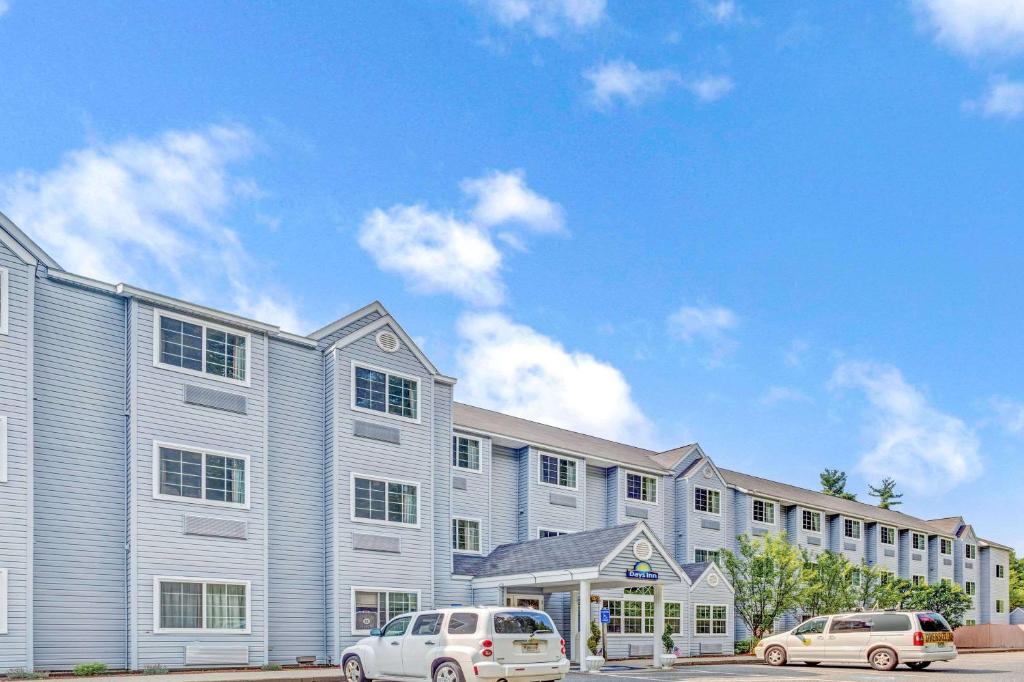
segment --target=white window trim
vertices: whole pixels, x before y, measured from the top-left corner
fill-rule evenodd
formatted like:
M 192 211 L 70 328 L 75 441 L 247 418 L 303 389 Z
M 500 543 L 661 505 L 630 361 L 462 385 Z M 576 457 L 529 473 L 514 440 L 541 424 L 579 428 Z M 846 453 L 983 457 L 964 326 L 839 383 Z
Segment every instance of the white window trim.
M 692 610 L 692 634 L 694 637 L 713 638 L 729 637 L 731 629 L 730 626 L 730 609 L 728 604 L 714 603 L 694 603 Z M 726 633 L 697 633 L 696 628 L 697 623 L 696 612 L 698 606 L 708 606 L 712 608 L 712 615 L 714 607 L 724 607 L 726 611 L 725 619 Z M 714 619 L 712 617 L 712 628 Z
M 602 596 L 601 602 L 625 602 L 629 601 L 651 603 L 654 601 L 653 595 L 627 595 L 626 594 L 608 597 Z M 679 622 L 680 627 L 679 632 L 674 636 L 682 636 L 685 625 L 684 611 L 685 607 L 685 601 L 666 598 L 663 601 L 663 606 L 669 603 L 673 603 L 678 604 L 680 608 Z M 626 638 L 651 637 L 653 633 L 646 633 L 606 632 L 607 638 Z M 624 615 L 624 605 L 621 610 L 623 614 L 618 617 L 620 621 L 620 627 L 624 627 L 625 613 Z M 643 629 L 643 624 L 644 616 L 641 614 L 641 629 Z
M 863 539 L 864 530 L 862 521 L 861 520 L 848 517 L 841 517 L 843 538 L 847 540 L 853 540 L 859 542 Z M 858 526 L 858 535 L 854 536 L 848 535 L 846 533 L 846 522 L 849 521 Z
M 0 266 L 0 334 L 5 335 L 9 334 L 9 270 Z
M 541 532 L 545 531 L 550 532 L 555 532 L 564 535 L 572 534 L 579 531 L 573 531 L 565 529 L 548 527 L 538 527 L 536 539 L 545 539 L 541 537 Z
M 954 543 L 952 539 L 946 538 L 939 538 L 939 551 L 940 555 L 947 556 L 952 556 L 954 549 Z M 942 548 L 944 539 L 948 543 L 949 551 L 943 551 Z
M 361 591 L 364 592 L 384 592 L 388 593 L 393 592 L 411 594 L 415 594 L 417 598 L 416 611 L 423 610 L 421 589 L 410 589 L 399 587 L 381 587 L 359 586 L 352 586 L 350 589 L 350 633 L 354 635 L 369 635 L 370 630 L 357 630 L 352 626 L 356 621 L 356 593 Z M 384 623 L 379 624 L 382 629 L 391 619 L 387 618 Z
M 714 516 L 721 516 L 722 514 L 723 498 L 722 491 L 709 487 L 694 485 L 691 497 L 691 508 L 694 513 L 711 515 Z M 714 492 L 718 494 L 718 512 L 700 510 L 696 508 L 696 493 L 698 489 Z
M 409 423 L 420 424 L 423 407 L 422 381 L 417 377 L 368 363 L 355 360 L 351 360 L 350 393 L 350 406 L 352 410 L 360 413 L 384 417 Z M 412 418 L 397 414 L 390 413 L 387 409 L 380 411 L 357 406 L 356 401 L 357 396 L 356 385 L 356 367 L 383 373 L 387 375 L 415 382 L 417 399 L 416 406 L 416 417 Z M 385 393 L 385 400 L 388 394 Z M 388 383 L 386 379 L 386 388 Z
M 457 433 L 453 433 L 453 450 L 451 454 L 452 465 L 452 469 L 462 472 L 476 473 L 477 474 L 482 473 L 483 467 L 483 454 L 482 439 L 476 437 L 461 435 Z M 465 467 L 455 464 L 458 438 L 477 442 L 478 454 L 478 468 Z
M 459 554 L 476 555 L 483 555 L 483 520 L 477 517 L 471 517 L 459 515 L 452 515 L 451 522 L 460 521 L 477 522 L 479 549 L 475 550 L 461 549 L 454 548 L 454 534 L 453 529 L 448 528 L 452 536 L 450 545 L 453 553 Z
M 964 559 L 973 561 L 977 559 L 977 545 L 970 543 L 965 543 Z M 973 547 L 973 552 L 968 551 Z
M 693 559 L 694 563 L 699 563 L 696 555 L 698 551 L 713 552 L 717 552 L 721 561 L 722 554 L 722 548 L 713 548 L 698 546 L 694 546 L 693 551 Z M 711 563 L 715 563 L 717 566 L 717 562 L 711 561 Z
M 252 337 L 250 333 L 239 329 L 221 325 L 204 320 L 170 312 L 154 307 L 153 312 L 153 363 L 155 367 L 238 386 L 250 387 L 253 370 L 251 361 L 253 356 L 252 351 Z M 241 380 L 165 363 L 161 361 L 160 342 L 160 317 L 164 317 L 201 326 L 203 330 L 202 341 L 202 367 L 206 367 L 206 349 L 207 329 L 211 329 L 245 337 L 245 379 Z
M 421 496 L 422 486 L 419 481 L 391 478 L 368 474 L 352 472 L 350 476 L 350 520 L 355 523 L 408 528 L 419 528 L 422 522 L 421 511 L 422 513 Z M 358 478 L 387 483 L 395 483 L 416 486 L 416 524 L 384 520 L 368 519 L 356 516 L 355 480 Z
M 8 480 L 8 417 L 5 415 L 0 415 L 0 483 L 6 483 Z
M 919 574 L 915 574 L 911 575 L 911 585 L 928 585 L 927 576 Z M 914 580 L 920 577 L 920 581 Z
M 912 531 L 911 534 L 911 551 L 927 551 L 928 549 L 927 535 L 925 534 Z M 922 544 L 923 546 L 919 548 L 915 546 L 915 537 L 920 537 L 924 539 Z
M 537 475 L 537 481 L 538 485 L 560 490 L 578 492 L 580 488 L 580 484 L 581 476 L 586 476 L 586 466 L 584 461 L 575 458 L 543 451 L 537 451 L 536 461 Z M 575 463 L 575 486 L 571 487 L 558 484 L 548 483 L 542 480 L 543 475 L 541 457 L 545 456 L 561 460 L 570 461 Z
M 653 475 L 631 470 L 624 470 L 622 478 L 623 492 L 623 496 L 626 501 L 655 506 L 659 505 L 660 499 L 660 482 L 659 477 Z M 628 495 L 628 475 L 633 475 L 654 480 L 654 501 L 650 501 L 631 498 Z
M 8 582 L 9 572 L 7 568 L 0 568 L 0 635 L 8 634 Z
M 896 546 L 897 531 L 896 527 L 881 525 L 879 527 L 879 543 L 891 546 Z M 892 531 L 892 542 L 885 542 L 883 538 L 884 538 L 883 529 L 888 529 Z
M 769 526 L 774 527 L 778 518 L 778 506 L 774 501 L 763 498 L 755 497 L 751 499 L 750 511 L 751 517 L 751 522 L 763 526 Z M 774 520 L 771 522 L 757 520 L 754 516 L 754 503 L 758 501 L 771 506 L 773 510 L 772 515 Z
M 823 532 L 824 513 L 819 510 L 804 508 L 800 508 L 800 530 L 806 533 L 822 534 Z M 808 529 L 803 526 L 803 514 L 806 512 L 817 516 L 818 520 L 818 526 L 817 530 Z
M 152 464 L 153 498 L 159 500 L 225 508 L 249 510 L 251 506 L 252 489 L 251 478 L 251 458 L 246 454 L 228 452 L 191 445 L 161 441 L 153 441 L 153 460 Z M 194 498 L 164 494 L 160 492 L 160 447 L 182 450 L 203 454 L 201 478 L 201 487 L 204 497 Z M 245 461 L 245 499 L 244 503 L 238 503 L 205 499 L 206 483 L 206 455 L 222 456 Z
M 154 618 L 153 625 L 153 634 L 211 634 L 244 635 L 251 634 L 252 622 L 252 606 L 251 581 L 246 580 L 169 576 L 154 576 L 153 581 Z M 173 628 L 164 628 L 160 626 L 161 619 L 160 584 L 164 582 L 203 583 L 203 604 L 202 623 L 206 623 L 206 585 L 215 584 L 244 585 L 246 597 L 246 629 Z

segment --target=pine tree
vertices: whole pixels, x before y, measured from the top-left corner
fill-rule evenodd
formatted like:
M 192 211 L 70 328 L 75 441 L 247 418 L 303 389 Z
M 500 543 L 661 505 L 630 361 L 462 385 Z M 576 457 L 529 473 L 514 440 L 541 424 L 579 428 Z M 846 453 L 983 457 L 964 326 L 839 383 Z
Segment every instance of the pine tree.
M 850 500 L 856 500 L 855 494 L 844 491 L 847 480 L 847 474 L 837 469 L 825 469 L 820 475 L 821 484 L 823 493 L 840 498 Z
M 878 506 L 883 509 L 889 509 L 902 503 L 899 498 L 903 498 L 903 494 L 895 492 L 896 481 L 890 477 L 886 477 L 878 487 L 869 485 L 869 495 L 879 498 Z

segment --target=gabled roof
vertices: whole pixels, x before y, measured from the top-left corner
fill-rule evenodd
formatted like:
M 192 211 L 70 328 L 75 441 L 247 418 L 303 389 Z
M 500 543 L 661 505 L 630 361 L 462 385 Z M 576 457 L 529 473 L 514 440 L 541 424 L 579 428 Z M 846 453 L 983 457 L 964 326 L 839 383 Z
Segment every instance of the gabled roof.
M 490 435 L 503 436 L 542 448 L 548 448 L 581 457 L 591 457 L 615 463 L 665 473 L 669 472 L 652 457 L 656 452 L 604 439 L 462 403 L 455 402 L 453 422 L 455 427 Z
M 695 563 L 682 564 L 681 567 L 689 579 L 691 583 L 696 583 L 712 564 L 712 562 L 699 562 Z
M 424 367 L 438 380 L 453 384 L 457 381 L 453 378 L 443 375 L 422 351 L 415 342 L 395 319 L 377 302 L 361 309 L 364 313 L 354 318 L 355 320 L 376 308 L 382 316 L 339 339 L 330 348 L 337 349 L 342 348 L 356 341 L 385 327 L 389 327 L 394 331 L 409 350 Z M 353 317 L 348 315 L 343 321 Z
M 676 465 L 692 452 L 695 450 L 701 451 L 700 446 L 696 443 L 691 443 L 676 448 L 652 455 L 651 457 L 660 465 L 665 468 L 670 470 L 674 469 Z
M 36 260 L 53 269 L 62 270 L 60 265 L 13 222 L 0 211 L 0 228 L 13 242 L 3 239 L 24 261 L 34 265 Z
M 379 301 L 375 300 L 365 306 L 339 319 L 332 322 L 309 334 L 308 337 L 318 341 L 328 336 L 350 324 L 371 313 L 376 311 L 381 317 L 388 315 L 390 314 Z
M 636 529 L 637 523 L 608 528 L 502 545 L 493 550 L 487 557 L 479 557 L 480 562 L 462 562 L 459 567 L 470 572 L 457 574 L 481 577 L 531 573 L 598 566 L 607 556 L 612 548 L 616 547 Z
M 928 520 L 929 524 L 943 533 L 953 537 L 955 537 L 962 526 L 967 525 L 961 516 L 954 516 L 952 517 L 945 517 L 937 519 Z
M 992 547 L 1012 552 L 1016 551 L 1014 549 L 1008 546 L 986 539 L 978 537 L 978 542 L 981 547 Z

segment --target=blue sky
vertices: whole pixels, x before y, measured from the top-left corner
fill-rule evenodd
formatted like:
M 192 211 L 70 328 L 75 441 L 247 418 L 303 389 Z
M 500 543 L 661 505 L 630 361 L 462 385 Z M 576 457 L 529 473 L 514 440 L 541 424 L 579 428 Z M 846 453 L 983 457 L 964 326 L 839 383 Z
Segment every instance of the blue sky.
M 708 1 L 499 0 L 387 3 L 79 3 L 0 0 L 0 207 L 73 271 L 177 294 L 306 332 L 379 298 L 444 370 L 460 378 L 457 396 L 470 402 L 658 449 L 697 439 L 720 465 L 812 487 L 824 466 L 848 470 L 851 488 L 867 501 L 866 484 L 891 473 L 906 493 L 904 511 L 927 517 L 964 513 L 982 535 L 1024 547 L 1024 529 L 1006 510 L 1018 494 L 1024 441 L 1024 316 L 1020 312 L 1024 105 L 1024 10 L 1014 0 L 926 0 L 885 3 Z

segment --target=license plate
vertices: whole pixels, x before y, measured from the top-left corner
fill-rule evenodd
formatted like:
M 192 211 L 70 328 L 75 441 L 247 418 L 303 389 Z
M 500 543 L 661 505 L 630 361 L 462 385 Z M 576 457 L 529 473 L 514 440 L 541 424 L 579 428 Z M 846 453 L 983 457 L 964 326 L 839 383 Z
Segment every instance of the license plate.
M 540 642 L 530 641 L 517 641 L 515 643 L 520 650 L 524 652 L 530 653 L 534 653 L 539 651 L 540 646 Z
M 938 643 L 953 642 L 953 634 L 950 632 L 932 632 L 924 634 L 924 641 L 927 643 Z

